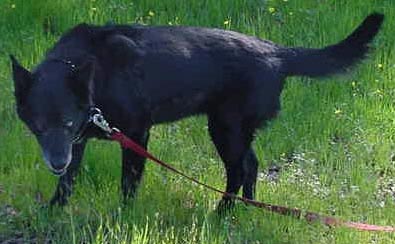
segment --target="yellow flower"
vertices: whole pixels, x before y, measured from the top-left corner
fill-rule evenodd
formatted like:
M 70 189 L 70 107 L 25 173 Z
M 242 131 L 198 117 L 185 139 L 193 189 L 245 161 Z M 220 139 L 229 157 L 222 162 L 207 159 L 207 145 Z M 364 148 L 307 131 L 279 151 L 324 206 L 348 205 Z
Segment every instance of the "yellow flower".
M 383 64 L 379 63 L 381 64 L 379 64 L 376 66 L 380 69 L 383 68 Z
M 342 113 L 342 110 L 337 108 L 336 108 L 334 112 L 337 116 L 338 115 Z
M 229 25 L 230 24 L 230 20 L 225 20 L 223 24 L 225 25 Z
M 155 14 L 154 12 L 150 10 L 148 13 L 149 16 L 153 17 Z
M 269 7 L 269 9 L 268 9 L 270 13 L 273 13 L 277 10 L 273 7 Z

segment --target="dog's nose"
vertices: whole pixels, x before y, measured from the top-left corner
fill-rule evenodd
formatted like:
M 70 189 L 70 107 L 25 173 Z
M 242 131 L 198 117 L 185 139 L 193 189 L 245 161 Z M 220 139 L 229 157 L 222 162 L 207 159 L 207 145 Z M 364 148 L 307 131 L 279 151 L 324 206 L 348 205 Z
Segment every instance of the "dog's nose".
M 71 161 L 71 151 L 69 150 L 68 152 L 62 153 L 53 153 L 46 151 L 44 151 L 44 158 L 45 162 L 51 171 L 55 174 L 59 175 L 63 174 L 70 163 Z
M 39 139 L 41 146 L 45 162 L 51 171 L 56 174 L 62 174 L 71 162 L 72 156 L 72 145 L 69 141 L 69 139 L 64 131 L 59 129 L 51 129 L 47 134 Z
M 50 168 L 51 169 L 56 172 L 65 170 L 68 166 L 71 160 L 71 152 L 69 151 L 70 152 L 60 153 L 45 153 L 44 151 L 44 156 L 46 163 Z
M 44 153 L 44 156 L 45 162 L 50 169 L 53 173 L 58 174 L 62 173 L 67 168 L 69 163 L 70 163 L 71 157 L 70 159 L 68 155 L 57 157 L 58 156 L 49 155 Z
M 62 171 L 66 168 L 67 164 L 66 162 L 64 163 L 58 163 L 50 162 L 50 163 L 52 167 L 55 171 Z

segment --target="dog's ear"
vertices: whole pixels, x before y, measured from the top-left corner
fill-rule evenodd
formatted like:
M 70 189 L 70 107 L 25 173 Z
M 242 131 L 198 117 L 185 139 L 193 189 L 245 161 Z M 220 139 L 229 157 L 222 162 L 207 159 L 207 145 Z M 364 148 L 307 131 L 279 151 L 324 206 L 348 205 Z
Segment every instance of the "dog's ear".
M 72 73 L 71 79 L 69 79 L 68 84 L 70 88 L 75 95 L 79 98 L 81 102 L 85 104 L 92 105 L 93 87 L 93 81 L 95 73 L 95 60 L 92 58 L 88 58 L 83 64 L 75 69 Z
M 11 58 L 13 76 L 14 84 L 14 92 L 17 103 L 18 107 L 19 106 L 23 105 L 28 93 L 31 88 L 33 84 L 33 80 L 32 75 L 29 71 L 22 67 L 13 55 L 10 55 L 10 60 Z

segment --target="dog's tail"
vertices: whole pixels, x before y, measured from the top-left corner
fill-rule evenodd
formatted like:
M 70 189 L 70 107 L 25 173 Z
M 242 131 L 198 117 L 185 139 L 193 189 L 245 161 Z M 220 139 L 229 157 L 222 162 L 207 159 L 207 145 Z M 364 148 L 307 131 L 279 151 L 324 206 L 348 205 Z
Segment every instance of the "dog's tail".
M 384 14 L 374 13 L 367 17 L 359 27 L 350 35 L 345 39 L 337 44 L 320 49 L 296 48 L 287 48 L 282 57 L 283 69 L 284 73 L 290 76 L 303 76 L 316 77 L 325 76 L 333 74 L 345 72 L 348 68 L 362 60 L 369 50 L 369 44 L 377 34 L 381 26 L 384 19 Z

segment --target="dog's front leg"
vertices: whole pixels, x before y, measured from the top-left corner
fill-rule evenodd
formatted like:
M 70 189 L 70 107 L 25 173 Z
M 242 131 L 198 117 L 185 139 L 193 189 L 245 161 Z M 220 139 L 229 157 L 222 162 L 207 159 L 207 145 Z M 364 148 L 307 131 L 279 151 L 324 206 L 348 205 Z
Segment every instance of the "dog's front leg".
M 145 162 L 145 158 L 138 155 L 132 151 L 128 149 L 122 149 L 122 174 L 121 185 L 123 196 L 125 201 L 129 199 L 134 197 L 136 193 L 136 190 L 141 180 L 143 174 Z M 135 134 L 129 135 L 132 139 L 138 143 L 143 147 L 146 148 L 147 146 L 149 136 L 149 132 L 145 130 L 145 132 L 138 135 Z
M 58 183 L 57 188 L 50 202 L 50 205 L 54 205 L 57 204 L 61 206 L 67 204 L 68 197 L 71 195 L 75 176 L 76 177 L 83 155 L 86 143 L 86 140 L 78 144 L 73 144 L 72 151 L 72 160 L 65 174 L 59 178 L 59 182 Z

